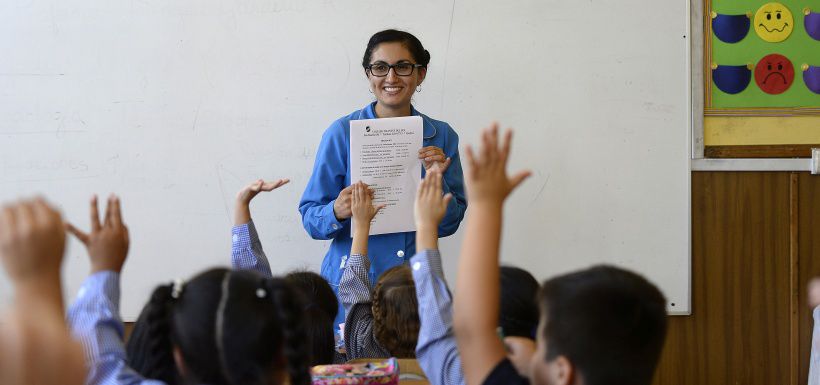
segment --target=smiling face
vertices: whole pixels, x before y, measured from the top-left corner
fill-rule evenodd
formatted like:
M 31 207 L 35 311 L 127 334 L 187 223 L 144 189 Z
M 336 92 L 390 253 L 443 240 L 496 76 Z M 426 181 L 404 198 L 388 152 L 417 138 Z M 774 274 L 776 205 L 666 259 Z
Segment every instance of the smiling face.
M 771 42 L 781 42 L 788 38 L 793 29 L 794 23 L 793 16 L 789 9 L 781 3 L 771 2 L 760 7 L 756 13 L 754 19 L 754 27 L 756 32 L 764 41 Z
M 398 76 L 393 68 L 384 76 L 380 77 L 367 73 L 371 88 L 381 108 L 394 111 L 409 111 L 411 99 L 417 87 L 424 80 L 426 73 L 426 68 L 416 68 L 409 76 Z M 370 64 L 379 63 L 393 65 L 403 62 L 417 64 L 409 50 L 402 44 L 398 42 L 386 42 L 378 45 L 371 55 Z
M 782 55 L 776 54 L 772 54 L 766 56 L 758 62 L 755 68 L 755 81 L 762 91 L 774 95 L 783 93 L 790 87 L 794 79 L 794 69 L 790 60 Z

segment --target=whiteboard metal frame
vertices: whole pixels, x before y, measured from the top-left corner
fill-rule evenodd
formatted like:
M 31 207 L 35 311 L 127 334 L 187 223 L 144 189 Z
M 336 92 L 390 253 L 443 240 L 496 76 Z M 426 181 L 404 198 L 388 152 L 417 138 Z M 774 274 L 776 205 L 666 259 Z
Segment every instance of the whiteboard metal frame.
M 704 55 L 703 0 L 690 0 L 690 33 L 691 41 L 690 64 L 692 125 L 691 140 L 691 171 L 811 171 L 811 159 L 799 158 L 737 159 L 716 159 L 704 157 L 704 71 Z
M 696 12 L 700 12 L 698 8 L 702 0 L 687 0 L 687 5 L 691 11 L 687 16 L 688 27 L 684 39 L 689 38 L 691 43 L 686 45 L 686 56 L 689 61 L 689 66 L 686 77 L 691 87 L 687 99 L 689 103 L 688 107 L 689 115 L 688 122 L 691 129 L 687 133 L 687 144 L 692 150 L 689 166 L 691 174 L 695 153 L 696 143 L 700 143 L 702 157 L 703 129 L 697 137 L 695 127 L 703 127 L 703 112 L 702 91 L 697 91 L 697 85 L 702 83 L 698 78 L 700 72 L 693 70 L 698 62 L 702 62 L 702 51 L 698 51 L 693 42 L 693 33 L 698 26 L 698 19 Z M 686 311 L 676 311 L 667 306 L 667 314 L 674 316 L 687 316 L 693 313 L 692 284 L 692 234 L 691 229 L 692 225 L 691 208 L 691 178 L 687 178 L 686 184 L 687 196 L 685 204 L 688 215 L 686 228 L 687 236 L 686 254 L 688 258 L 686 271 L 687 277 L 688 290 Z

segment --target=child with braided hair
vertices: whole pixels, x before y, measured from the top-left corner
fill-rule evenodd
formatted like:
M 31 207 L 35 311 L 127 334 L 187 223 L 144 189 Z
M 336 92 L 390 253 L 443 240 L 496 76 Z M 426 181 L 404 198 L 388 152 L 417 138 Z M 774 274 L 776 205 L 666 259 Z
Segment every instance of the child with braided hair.
M 350 256 L 346 261 L 343 257 L 344 270 L 339 287 L 339 295 L 346 312 L 344 335 L 345 346 L 348 359 L 365 358 L 381 358 L 394 356 L 400 358 L 414 358 L 420 323 L 417 309 L 418 307 L 412 273 L 407 265 L 399 265 L 385 271 L 379 278 L 371 292 L 368 274 L 370 262 L 367 256 L 369 231 L 371 221 L 383 206 L 374 206 L 367 186 L 360 182 L 352 185 L 352 213 L 355 225 Z
M 119 315 L 119 275 L 127 255 L 128 245 L 128 231 L 121 219 L 119 199 L 113 196 L 109 200 L 104 223 L 100 223 L 96 199 L 92 199 L 91 210 L 92 232 L 85 233 L 70 225 L 69 230 L 86 245 L 91 259 L 92 273 L 82 285 L 76 301 L 68 310 L 68 322 L 74 334 L 84 342 L 89 367 L 88 384 L 168 384 L 189 383 L 219 385 L 240 384 L 281 384 L 306 385 L 310 383 L 301 314 L 304 307 L 298 292 L 284 279 L 265 277 L 254 271 L 237 271 L 221 268 L 208 270 L 195 276 L 186 284 L 181 281 L 157 287 L 151 295 L 150 311 L 146 313 L 146 358 L 154 361 L 149 366 L 154 372 L 148 375 L 138 374 L 127 365 L 123 343 L 123 327 Z
M 338 302 L 335 294 L 329 283 L 320 275 L 307 270 L 296 270 L 290 272 L 283 278 L 302 293 L 305 302 L 303 324 L 306 331 L 310 354 L 310 366 L 325 364 L 342 363 L 347 360 L 344 354 L 336 351 L 333 327 L 333 320 L 337 317 Z M 280 179 L 268 181 L 259 179 L 242 188 L 236 195 L 234 214 L 234 225 L 232 229 L 232 248 L 231 263 L 234 269 L 254 270 L 265 276 L 272 276 L 269 262 L 251 216 L 250 203 L 260 192 L 270 192 L 289 183 L 289 179 Z

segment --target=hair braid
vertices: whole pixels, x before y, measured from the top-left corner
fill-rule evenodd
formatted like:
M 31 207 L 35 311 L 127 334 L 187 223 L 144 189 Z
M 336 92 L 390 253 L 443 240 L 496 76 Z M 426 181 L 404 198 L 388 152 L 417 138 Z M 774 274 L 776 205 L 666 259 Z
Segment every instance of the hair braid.
M 291 288 L 284 280 L 277 278 L 267 280 L 270 295 L 275 306 L 280 323 L 283 337 L 282 346 L 282 356 L 287 360 L 287 368 L 291 385 L 311 385 L 311 378 L 308 365 L 310 358 L 306 343 L 307 337 L 302 325 L 302 313 L 303 307 L 299 299 L 299 293 Z
M 373 327 L 373 334 L 378 342 L 384 347 L 391 344 L 386 340 L 385 336 L 389 336 L 389 331 L 384 322 L 385 314 L 383 292 L 384 281 L 379 279 L 373 289 L 373 291 L 371 307 L 374 318 Z
M 142 360 L 134 366 L 140 366 L 138 370 L 144 377 L 163 381 L 168 384 L 176 384 L 179 380 L 177 369 L 173 357 L 171 335 L 171 309 L 173 300 L 171 296 L 171 285 L 161 285 L 154 290 L 144 313 L 145 336 L 135 336 L 134 345 L 129 344 L 129 352 L 141 348 L 145 350 L 132 355 L 134 359 Z M 144 345 L 139 346 L 141 340 Z

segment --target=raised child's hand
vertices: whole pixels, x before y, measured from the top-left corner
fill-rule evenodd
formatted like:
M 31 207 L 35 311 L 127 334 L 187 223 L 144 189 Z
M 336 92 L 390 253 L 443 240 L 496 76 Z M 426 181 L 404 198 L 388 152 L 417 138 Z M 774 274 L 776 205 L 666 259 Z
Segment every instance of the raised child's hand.
M 30 282 L 41 282 L 42 279 L 59 281 L 61 264 L 65 247 L 65 235 L 61 214 L 51 207 L 41 197 L 33 200 L 22 201 L 3 207 L 0 213 L 0 257 L 10 279 L 17 285 Z
M 102 224 L 99 217 L 97 199 L 96 195 L 92 197 L 90 206 L 91 232 L 87 234 L 70 224 L 66 224 L 66 228 L 85 245 L 90 257 L 92 273 L 103 271 L 121 272 L 124 263 L 126 259 L 129 247 L 129 231 L 122 219 L 119 197 L 112 195 L 108 198 L 104 220 Z
M 368 187 L 363 182 L 359 182 L 352 185 L 351 206 L 352 216 L 357 225 L 369 224 L 376 215 L 385 205 L 374 206 L 372 202 L 372 195 Z
M 422 181 L 417 191 L 414 209 L 415 219 L 417 229 L 430 228 L 437 228 L 446 213 L 448 205 L 452 198 L 452 194 L 449 193 L 445 195 L 442 194 L 442 173 L 434 166 L 426 175 Z
M 511 144 L 512 130 L 507 130 L 504 136 L 503 142 L 499 143 L 498 136 L 498 126 L 496 122 L 489 129 L 485 129 L 482 134 L 482 143 L 478 154 L 474 155 L 472 148 L 468 145 L 466 149 L 466 156 L 469 166 L 466 184 L 468 199 L 469 203 L 502 203 L 513 190 L 530 175 L 530 171 L 522 171 L 511 177 L 507 176 L 506 168 Z
M 248 205 L 253 198 L 260 192 L 270 192 L 290 182 L 289 179 L 280 179 L 272 181 L 264 181 L 262 178 L 257 180 L 244 187 L 238 192 L 236 198 L 238 204 Z

